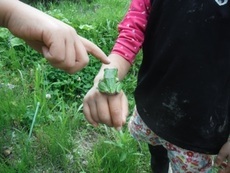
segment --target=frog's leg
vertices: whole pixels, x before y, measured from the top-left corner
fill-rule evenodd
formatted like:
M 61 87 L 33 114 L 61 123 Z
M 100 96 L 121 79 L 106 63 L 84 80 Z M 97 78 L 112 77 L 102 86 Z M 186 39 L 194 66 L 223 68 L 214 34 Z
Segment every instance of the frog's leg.
M 103 82 L 99 82 L 98 86 L 98 90 L 102 93 L 109 93 L 109 91 L 107 85 Z

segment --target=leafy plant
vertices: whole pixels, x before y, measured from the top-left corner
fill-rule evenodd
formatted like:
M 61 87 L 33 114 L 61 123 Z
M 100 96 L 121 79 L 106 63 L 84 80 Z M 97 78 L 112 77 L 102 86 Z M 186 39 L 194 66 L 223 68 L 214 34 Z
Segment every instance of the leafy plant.
M 138 144 L 130 135 L 126 128 L 124 132 L 120 131 L 119 132 L 113 129 L 109 129 L 105 127 L 107 134 L 108 135 L 106 140 L 105 141 L 104 137 L 100 139 L 99 140 L 94 146 L 92 153 L 89 153 L 89 160 L 88 167 L 89 171 L 87 172 L 108 172 L 115 173 L 119 172 L 126 173 L 141 173 L 147 171 L 146 169 L 140 169 L 140 165 L 143 163 L 147 163 L 146 167 L 149 167 L 149 163 L 144 161 L 147 157 L 142 153 L 146 152 L 146 147 L 147 146 Z

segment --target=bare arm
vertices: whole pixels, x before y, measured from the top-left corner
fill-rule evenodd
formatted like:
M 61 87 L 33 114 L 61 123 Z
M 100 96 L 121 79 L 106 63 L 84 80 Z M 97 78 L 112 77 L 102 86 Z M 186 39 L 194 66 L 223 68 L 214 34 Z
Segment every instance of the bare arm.
M 80 36 L 76 33 L 75 29 L 68 25 L 46 14 L 39 10 L 21 2 L 17 0 L 0 0 L 0 25 L 9 29 L 11 33 L 18 37 L 22 39 L 31 47 L 39 52 L 41 52 L 50 63 L 52 65 L 57 68 L 64 70 L 69 73 L 74 73 L 80 70 L 87 65 L 89 60 L 87 52 L 92 54 L 105 63 L 109 63 L 108 59 L 102 50 L 94 44 L 88 40 Z
M 130 69 L 131 63 L 133 63 L 134 59 L 136 55 L 139 51 L 142 45 L 144 38 L 144 33 L 150 8 L 150 0 L 133 0 L 128 11 L 123 19 L 120 23 L 118 27 L 119 31 L 119 35 L 113 48 L 112 52 L 109 56 L 110 64 L 106 65 L 103 64 L 101 68 L 94 81 L 94 85 L 85 96 L 83 104 L 83 110 L 86 118 L 92 125 L 96 126 L 100 123 L 119 129 L 125 124 L 128 113 L 128 101 L 126 96 L 124 92 L 114 95 L 109 95 L 100 93 L 97 89 L 98 81 L 103 78 L 104 68 L 109 68 L 114 67 L 118 69 L 119 80 L 122 80 Z

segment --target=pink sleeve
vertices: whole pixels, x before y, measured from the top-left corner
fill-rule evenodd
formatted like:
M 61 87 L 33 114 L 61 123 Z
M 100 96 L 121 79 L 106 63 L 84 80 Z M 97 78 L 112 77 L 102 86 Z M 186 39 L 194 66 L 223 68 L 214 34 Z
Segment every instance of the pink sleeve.
M 150 0 L 132 0 L 132 2 L 128 11 L 123 19 L 119 24 L 118 27 L 119 35 L 113 48 L 111 53 L 120 55 L 121 56 L 131 63 L 133 63 L 134 60 L 137 53 L 138 53 L 142 46 L 144 39 L 144 34 L 147 22 L 148 17 L 150 12 L 151 4 L 150 5 Z

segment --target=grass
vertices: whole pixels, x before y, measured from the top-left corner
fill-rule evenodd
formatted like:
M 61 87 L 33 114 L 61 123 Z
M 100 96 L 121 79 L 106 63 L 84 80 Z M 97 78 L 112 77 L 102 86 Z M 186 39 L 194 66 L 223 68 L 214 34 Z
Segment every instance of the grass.
M 5 29 L 0 28 L 0 66 L 2 70 L 0 72 L 0 96 L 1 100 L 0 109 L 0 172 L 3 173 L 60 173 L 86 173 L 99 172 L 142 173 L 149 172 L 149 158 L 146 145 L 138 143 L 129 135 L 126 125 L 120 133 L 103 125 L 97 128 L 92 127 L 85 119 L 82 110 L 82 99 L 92 85 L 93 79 L 102 64 L 91 56 L 90 64 L 82 71 L 74 75 L 69 75 L 50 66 L 41 55 L 36 52 L 29 47 L 21 40 L 13 36 Z M 48 7 L 41 3 L 31 4 L 51 15 L 73 26 L 80 35 L 84 36 L 97 44 L 108 54 L 110 51 L 117 35 L 117 25 L 120 20 L 128 8 L 129 0 L 112 0 L 108 1 L 102 0 L 95 0 L 90 3 L 87 1 L 62 1 L 60 4 L 50 3 Z M 136 82 L 136 70 L 138 67 L 138 63 L 130 70 L 130 76 L 125 79 L 130 84 L 125 89 L 128 95 L 130 102 L 130 109 L 134 104 L 132 95 Z M 111 12 L 111 7 L 115 7 Z

